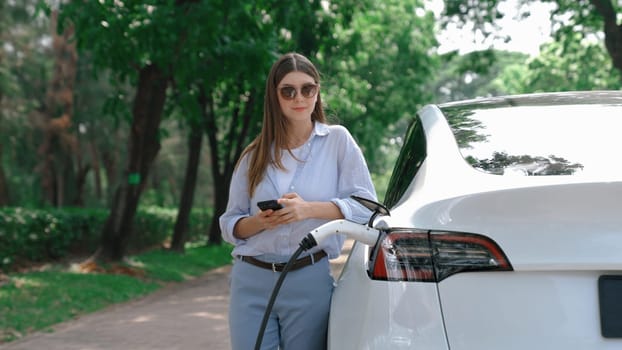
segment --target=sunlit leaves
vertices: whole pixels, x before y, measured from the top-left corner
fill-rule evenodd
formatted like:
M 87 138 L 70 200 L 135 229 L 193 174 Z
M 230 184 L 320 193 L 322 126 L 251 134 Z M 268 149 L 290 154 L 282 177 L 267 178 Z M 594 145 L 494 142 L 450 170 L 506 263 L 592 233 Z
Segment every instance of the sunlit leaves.
M 533 91 L 559 91 L 582 90 L 611 89 L 617 89 L 621 87 L 619 78 L 611 63 L 611 59 L 607 54 L 602 43 L 586 43 L 577 38 L 577 40 L 566 40 L 562 43 L 552 43 L 544 46 L 540 55 L 532 60 L 529 64 L 530 74 L 526 85 Z
M 609 59 L 618 70 L 622 69 L 622 41 L 622 27 L 620 27 L 622 5 L 619 1 L 609 0 L 598 1 L 582 0 L 541 0 L 540 3 L 553 3 L 551 15 L 553 37 L 560 46 L 555 48 L 560 56 L 574 56 L 579 48 L 585 57 L 589 57 L 588 53 L 593 53 L 596 44 L 603 41 L 607 43 Z M 466 1 L 444 0 L 445 7 L 443 24 L 456 23 L 460 25 L 471 24 L 477 29 L 481 29 L 486 36 L 494 32 L 483 29 L 487 25 L 494 24 L 495 19 L 499 18 L 499 5 L 505 1 L 498 0 L 472 0 Z M 529 5 L 535 2 L 528 0 L 519 0 L 520 7 L 518 17 L 524 17 L 529 15 Z M 605 65 L 603 69 L 599 69 L 601 73 L 611 74 L 610 65 Z M 589 86 L 581 83 L 573 86 L 587 88 Z M 620 80 L 620 72 L 617 72 L 617 76 Z M 598 86 L 604 86 L 601 81 Z M 579 61 L 571 58 L 575 62 Z
M 417 0 L 401 1 L 392 0 L 368 3 L 365 11 L 354 12 L 349 21 L 338 26 L 333 34 L 340 46 L 331 48 L 327 47 L 323 53 L 322 62 L 327 62 L 322 67 L 325 77 L 329 111 L 351 130 L 363 148 L 372 169 L 379 170 L 390 167 L 391 159 L 384 151 L 392 131 L 402 135 L 402 131 L 393 131 L 391 125 L 402 118 L 412 116 L 420 105 L 431 99 L 430 91 L 426 89 L 426 85 L 434 71 L 437 64 L 433 55 L 428 54 L 436 45 L 434 30 L 434 21 L 431 13 L 423 12 L 423 3 Z

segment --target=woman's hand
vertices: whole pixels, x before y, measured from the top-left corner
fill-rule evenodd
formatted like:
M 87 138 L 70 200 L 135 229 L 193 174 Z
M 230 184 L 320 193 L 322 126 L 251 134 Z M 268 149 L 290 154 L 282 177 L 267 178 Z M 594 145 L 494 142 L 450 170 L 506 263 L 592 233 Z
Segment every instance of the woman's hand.
M 268 209 L 266 210 L 261 210 L 256 213 L 254 217 L 259 226 L 260 230 L 272 229 L 281 224 L 278 215 L 274 215 L 279 211 L 284 209 L 276 210 Z
M 279 217 L 274 214 L 276 210 L 269 209 L 264 211 L 258 211 L 255 215 L 242 218 L 235 225 L 233 235 L 239 239 L 246 239 L 258 234 L 267 229 L 272 229 L 279 225 Z
M 256 224 L 255 228 L 259 228 L 259 230 L 272 229 L 278 226 L 312 218 L 331 220 L 336 219 L 342 219 L 343 215 L 338 207 L 333 202 L 310 202 L 306 201 L 296 193 L 291 192 L 284 195 L 276 201 L 284 207 L 282 209 L 276 210 L 269 209 L 264 211 L 260 211 L 252 217 Z M 254 234 L 259 233 L 256 230 Z
M 287 193 L 277 200 L 284 208 L 275 211 L 269 215 L 275 218 L 275 223 L 278 225 L 286 224 L 303 220 L 311 217 L 311 204 L 303 199 L 296 193 Z

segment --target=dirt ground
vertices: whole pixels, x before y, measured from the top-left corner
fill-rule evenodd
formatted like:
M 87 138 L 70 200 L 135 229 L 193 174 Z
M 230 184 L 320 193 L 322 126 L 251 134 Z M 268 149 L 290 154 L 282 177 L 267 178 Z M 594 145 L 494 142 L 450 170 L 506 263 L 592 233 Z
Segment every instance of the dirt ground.
M 155 350 L 191 350 L 195 349 L 226 350 L 230 349 L 227 313 L 229 300 L 228 280 L 231 266 L 226 266 L 211 271 L 196 279 L 167 287 L 139 300 L 113 306 L 104 310 L 58 325 L 49 333 L 36 333 L 14 342 L 0 345 L 0 350 Z M 341 256 L 331 261 L 334 276 L 338 277 L 352 245 L 352 241 L 347 241 Z

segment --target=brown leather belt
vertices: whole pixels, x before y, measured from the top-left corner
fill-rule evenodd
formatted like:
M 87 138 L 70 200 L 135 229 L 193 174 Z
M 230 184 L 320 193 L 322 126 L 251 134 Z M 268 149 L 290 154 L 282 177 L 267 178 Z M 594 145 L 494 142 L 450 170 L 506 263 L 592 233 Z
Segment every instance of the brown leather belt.
M 240 260 L 253 265 L 263 268 L 271 270 L 275 272 L 282 272 L 284 269 L 287 263 L 270 263 L 259 260 L 251 256 L 238 256 Z M 319 261 L 328 255 L 322 250 L 317 252 L 312 255 L 306 256 L 295 261 L 291 267 L 289 271 L 296 270 L 307 266 Z

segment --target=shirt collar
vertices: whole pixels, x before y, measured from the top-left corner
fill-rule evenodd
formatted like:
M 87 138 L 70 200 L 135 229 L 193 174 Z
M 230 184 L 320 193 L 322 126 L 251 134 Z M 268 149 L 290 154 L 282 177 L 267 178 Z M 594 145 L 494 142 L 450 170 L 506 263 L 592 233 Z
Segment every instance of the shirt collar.
M 330 131 L 328 125 L 319 122 L 315 122 L 313 133 L 316 135 L 320 136 L 324 136 L 328 135 Z

